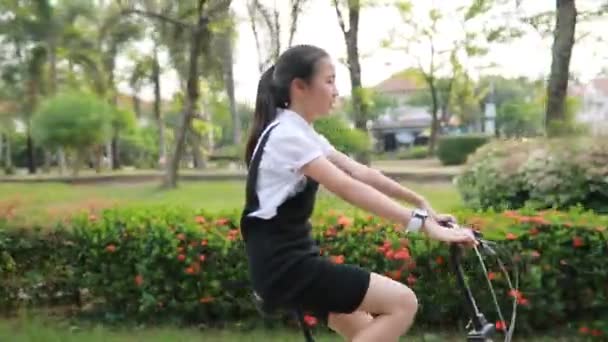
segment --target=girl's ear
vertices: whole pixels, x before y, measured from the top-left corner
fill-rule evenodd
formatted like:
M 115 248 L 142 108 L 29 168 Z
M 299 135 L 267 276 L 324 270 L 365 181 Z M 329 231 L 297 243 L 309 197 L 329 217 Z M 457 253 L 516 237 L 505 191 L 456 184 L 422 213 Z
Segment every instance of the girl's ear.
M 306 82 L 301 79 L 297 78 L 296 77 L 293 81 L 293 84 L 296 90 L 300 91 L 304 91 L 306 90 L 308 85 L 307 86 Z

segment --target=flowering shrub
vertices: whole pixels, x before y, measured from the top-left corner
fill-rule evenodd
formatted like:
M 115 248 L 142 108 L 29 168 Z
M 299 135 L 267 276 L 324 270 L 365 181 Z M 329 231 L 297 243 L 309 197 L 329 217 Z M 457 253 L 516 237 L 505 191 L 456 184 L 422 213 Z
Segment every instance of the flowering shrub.
M 92 308 L 110 319 L 136 319 L 142 321 L 174 321 L 209 324 L 260 318 L 254 308 L 248 283 L 247 262 L 238 226 L 238 213 L 211 214 L 171 208 L 109 209 L 101 215 L 79 215 L 66 226 L 52 231 L 20 230 L 10 226 L 10 221 L 0 222 L 0 307 L 11 309 L 23 304 L 38 305 L 65 303 L 81 305 L 83 310 Z M 516 264 L 519 271 L 519 289 L 511 292 L 494 258 L 486 257 L 488 279 L 492 282 L 507 324 L 510 319 L 512 300 L 518 301 L 517 332 L 535 331 L 569 325 L 573 331 L 591 337 L 602 338 L 608 334 L 608 287 L 605 258 L 608 254 L 607 217 L 594 215 L 575 208 L 568 212 L 547 211 L 541 212 L 517 211 L 477 213 L 466 211 L 458 213 L 459 220 L 485 233 L 486 237 L 499 241 L 505 252 L 502 257 L 512 274 Z M 466 325 L 465 304 L 449 266 L 448 246 L 417 236 L 404 236 L 391 223 L 364 215 L 348 217 L 331 210 L 323 210 L 313 218 L 314 234 L 323 254 L 336 263 L 354 263 L 413 287 L 421 305 L 416 325 L 431 325 L 435 328 L 451 328 Z M 463 260 L 468 279 L 482 311 L 502 329 L 504 323 L 499 321 L 483 271 L 473 251 L 467 251 Z M 316 317 L 306 316 L 307 324 L 316 325 Z
M 463 171 L 457 178 L 456 182 L 467 207 L 486 210 L 491 207 L 505 209 L 521 208 L 526 205 L 532 205 L 539 209 L 552 208 L 567 208 L 574 205 L 580 204 L 599 213 L 608 213 L 608 139 L 575 138 L 563 138 L 547 140 L 540 139 L 519 141 L 495 141 L 482 146 L 471 155 Z

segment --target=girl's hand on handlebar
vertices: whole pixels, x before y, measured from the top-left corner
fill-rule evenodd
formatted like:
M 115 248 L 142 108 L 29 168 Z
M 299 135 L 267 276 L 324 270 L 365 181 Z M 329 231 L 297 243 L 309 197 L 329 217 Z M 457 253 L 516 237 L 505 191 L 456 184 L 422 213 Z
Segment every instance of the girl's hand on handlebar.
M 457 227 L 453 228 L 446 228 L 438 224 L 432 220 L 428 220 L 425 229 L 430 238 L 448 243 L 457 243 L 462 244 L 468 247 L 478 246 L 479 243 L 474 234 L 470 229 L 465 229 Z

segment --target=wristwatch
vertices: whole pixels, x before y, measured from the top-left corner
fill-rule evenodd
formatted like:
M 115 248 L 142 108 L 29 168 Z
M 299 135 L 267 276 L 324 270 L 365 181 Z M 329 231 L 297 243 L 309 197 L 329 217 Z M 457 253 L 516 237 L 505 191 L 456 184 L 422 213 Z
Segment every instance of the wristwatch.
M 414 209 L 412 212 L 412 216 L 406 228 L 407 233 L 408 232 L 417 232 L 424 226 L 425 222 L 428 217 L 429 216 L 427 211 L 422 209 Z

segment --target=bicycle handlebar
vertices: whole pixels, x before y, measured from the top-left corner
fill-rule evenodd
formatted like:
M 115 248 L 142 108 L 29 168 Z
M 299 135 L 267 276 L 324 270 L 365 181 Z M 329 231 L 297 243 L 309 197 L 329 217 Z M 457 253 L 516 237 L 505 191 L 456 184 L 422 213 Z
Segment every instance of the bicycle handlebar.
M 473 325 L 473 329 L 468 332 L 467 341 L 491 341 L 491 337 L 496 333 L 495 325 L 487 321 L 484 315 L 479 309 L 468 285 L 466 282 L 463 268 L 461 263 L 462 251 L 462 246 L 456 243 L 450 244 L 450 259 L 453 270 L 456 275 L 458 285 L 464 296 L 467 304 L 467 309 Z M 473 232 L 479 244 L 480 248 L 488 250 L 493 253 L 494 252 L 487 241 L 483 240 L 483 236 L 480 232 L 474 231 Z M 453 225 L 448 223 L 443 223 L 443 225 L 453 229 Z

